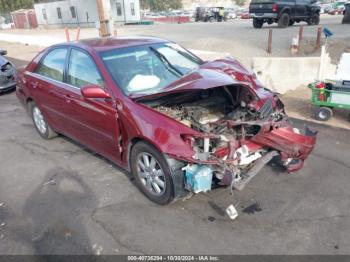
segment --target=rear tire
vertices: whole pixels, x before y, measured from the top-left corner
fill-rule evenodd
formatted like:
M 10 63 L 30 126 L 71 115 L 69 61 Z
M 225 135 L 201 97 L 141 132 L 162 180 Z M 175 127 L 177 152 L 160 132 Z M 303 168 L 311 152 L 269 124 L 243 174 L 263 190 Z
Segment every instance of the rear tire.
M 156 148 L 149 144 L 144 142 L 137 142 L 132 148 L 130 159 L 131 172 L 139 189 L 147 198 L 156 203 L 161 205 L 165 205 L 171 202 L 174 197 L 174 190 L 171 175 L 171 170 L 165 158 Z
M 278 22 L 278 27 L 280 28 L 284 28 L 288 27 L 288 26 L 290 22 L 290 15 L 287 13 L 283 13 L 279 19 Z
M 295 22 L 294 20 L 290 20 L 289 25 L 289 26 L 293 26 Z
M 333 113 L 332 109 L 331 109 L 327 107 L 321 107 L 317 109 L 315 113 L 315 118 L 320 121 L 327 121 L 332 117 Z
M 258 28 L 258 29 L 262 28 L 263 24 L 264 23 L 262 19 L 253 18 L 253 26 L 254 28 Z
M 308 25 L 319 25 L 320 21 L 320 17 L 319 14 L 315 13 L 312 15 L 311 16 L 308 21 L 307 20 Z
M 53 130 L 49 125 L 46 119 L 37 105 L 33 102 L 29 102 L 28 104 L 28 108 L 31 116 L 33 120 L 34 125 L 37 131 L 40 135 L 43 138 L 47 140 L 51 139 L 57 136 L 57 133 L 53 131 Z

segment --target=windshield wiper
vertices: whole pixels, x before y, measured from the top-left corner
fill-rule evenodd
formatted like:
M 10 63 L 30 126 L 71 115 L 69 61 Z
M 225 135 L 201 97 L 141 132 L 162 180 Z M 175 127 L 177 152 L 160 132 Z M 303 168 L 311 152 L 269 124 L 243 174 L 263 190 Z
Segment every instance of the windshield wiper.
M 170 71 L 177 76 L 178 76 L 180 77 L 184 75 L 175 67 L 170 63 L 166 57 L 154 48 L 153 47 L 149 47 L 152 52 L 162 61 L 169 70 Z
M 172 49 L 181 55 L 185 57 L 190 60 L 190 61 L 200 65 L 201 63 L 202 65 L 203 61 L 189 53 L 186 52 L 175 48 L 171 46 L 167 46 Z

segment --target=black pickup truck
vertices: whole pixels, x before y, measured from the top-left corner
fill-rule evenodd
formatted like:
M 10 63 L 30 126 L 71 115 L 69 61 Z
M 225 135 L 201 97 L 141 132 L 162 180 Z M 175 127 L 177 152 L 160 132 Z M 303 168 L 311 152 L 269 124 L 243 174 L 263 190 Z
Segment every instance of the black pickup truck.
M 310 25 L 318 25 L 320 21 L 320 6 L 316 5 L 316 0 L 252 0 L 249 8 L 249 12 L 253 18 L 253 24 L 254 28 L 261 28 L 264 23 L 272 24 L 273 23 L 278 23 L 279 28 L 284 28 L 292 25 L 296 22 L 298 23 L 302 21 L 306 22 Z

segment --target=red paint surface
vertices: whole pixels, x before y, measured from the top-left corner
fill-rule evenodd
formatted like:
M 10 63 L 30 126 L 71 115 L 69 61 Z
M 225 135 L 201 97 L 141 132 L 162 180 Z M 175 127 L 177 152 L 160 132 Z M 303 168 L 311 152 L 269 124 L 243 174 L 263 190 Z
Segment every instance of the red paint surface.
M 170 17 L 146 17 L 143 19 L 148 20 L 149 20 L 162 23 L 189 23 L 190 21 L 190 17 L 188 16 L 174 16 Z
M 92 87 L 83 89 L 84 95 L 81 90 L 66 84 L 50 80 L 33 73 L 40 60 L 51 48 L 43 51 L 24 69 L 19 71 L 17 77 L 17 96 L 24 105 L 30 98 L 38 105 L 54 130 L 68 136 L 89 147 L 124 168 L 128 168 L 128 158 L 130 147 L 135 139 L 146 141 L 155 146 L 158 150 L 175 158 L 190 162 L 198 162 L 193 159 L 194 152 L 188 142 L 181 135 L 186 134 L 196 136 L 203 136 L 203 135 L 165 115 L 135 101 L 135 98 L 125 96 L 108 73 L 98 55 L 98 51 L 122 47 L 164 42 L 165 40 L 154 38 L 126 38 L 116 39 L 100 39 L 86 40 L 74 43 L 65 43 L 60 46 L 72 46 L 83 49 L 91 55 L 100 71 L 105 82 L 105 90 L 110 96 L 105 98 Z M 235 60 L 227 59 L 206 63 L 193 73 L 186 76 L 168 86 L 164 92 L 178 92 L 186 90 L 205 89 L 226 85 L 243 85 L 248 87 L 252 94 L 256 95 L 257 100 L 254 106 L 259 107 L 268 99 L 274 99 L 275 94 L 263 89 L 251 73 Z M 286 122 L 280 127 L 276 127 L 270 132 L 272 122 L 265 122 L 262 131 L 250 141 L 246 141 L 247 146 L 253 151 L 265 147 L 279 150 L 285 158 L 294 157 L 305 160 L 315 145 L 316 137 L 310 137 L 294 133 L 290 125 Z M 97 95 L 100 98 L 88 98 Z

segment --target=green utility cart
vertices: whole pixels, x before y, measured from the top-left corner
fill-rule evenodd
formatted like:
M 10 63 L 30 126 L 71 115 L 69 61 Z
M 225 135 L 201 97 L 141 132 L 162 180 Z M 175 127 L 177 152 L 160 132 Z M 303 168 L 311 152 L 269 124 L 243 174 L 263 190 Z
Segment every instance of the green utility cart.
M 329 81 L 325 82 L 317 81 L 313 83 L 308 86 L 312 91 L 311 101 L 313 105 L 318 107 L 315 113 L 315 119 L 322 121 L 327 121 L 332 117 L 333 113 L 333 108 L 350 109 L 350 81 L 343 80 L 341 81 Z M 350 114 L 348 119 L 350 122 Z

